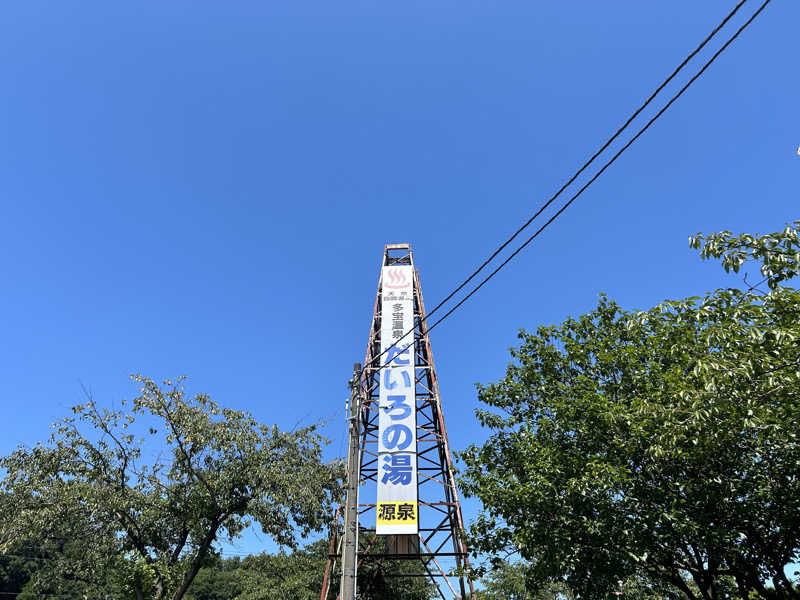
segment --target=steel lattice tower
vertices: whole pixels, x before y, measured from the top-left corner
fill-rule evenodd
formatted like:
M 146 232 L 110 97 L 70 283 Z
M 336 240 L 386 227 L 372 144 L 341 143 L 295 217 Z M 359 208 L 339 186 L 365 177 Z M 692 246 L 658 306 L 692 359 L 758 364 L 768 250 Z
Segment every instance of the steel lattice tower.
M 375 533 L 376 511 L 375 489 L 378 477 L 378 409 L 381 365 L 381 323 L 383 312 L 381 303 L 382 277 L 379 282 L 360 385 L 361 402 L 359 451 L 360 455 L 358 530 L 361 542 L 357 555 L 358 568 L 375 567 L 386 577 L 426 576 L 434 583 L 442 599 L 475 600 L 474 584 L 464 575 L 470 570 L 466 545 L 460 533 L 464 528 L 432 351 L 425 318 L 425 310 L 419 279 L 409 244 L 390 244 L 385 246 L 382 267 L 397 265 L 411 266 L 413 273 L 413 334 L 417 443 L 417 484 L 419 504 L 419 536 L 402 535 L 380 536 L 385 542 L 380 544 Z M 343 543 L 338 530 L 332 533 L 329 561 L 325 573 L 320 600 L 331 600 L 331 580 L 335 577 Z M 399 572 L 400 561 L 416 561 L 422 565 L 419 575 Z M 457 573 L 450 576 L 448 567 L 456 567 Z

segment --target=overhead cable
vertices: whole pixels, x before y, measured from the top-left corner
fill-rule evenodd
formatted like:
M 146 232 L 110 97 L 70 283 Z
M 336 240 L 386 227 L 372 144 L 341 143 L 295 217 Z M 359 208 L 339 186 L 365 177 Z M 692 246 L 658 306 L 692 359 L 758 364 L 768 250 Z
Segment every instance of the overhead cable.
M 589 181 L 585 184 L 543 225 L 451 309 L 427 328 L 428 332 L 451 315 L 529 244 L 560 215 L 664 113 L 705 71 L 728 46 L 743 32 L 772 0 L 765 0 L 749 18 L 712 56 L 701 68 L 617 153 L 601 167 Z M 427 320 L 479 273 L 545 210 L 549 207 L 578 176 L 613 142 L 687 64 L 719 31 L 736 13 L 747 0 L 741 0 L 712 31 L 676 68 L 626 121 L 559 190 L 544 203 L 533 215 L 504 242 L 466 279 L 433 308 L 430 312 L 421 319 L 420 326 L 426 324 Z M 394 344 L 372 359 L 378 359 L 404 339 L 413 333 L 414 328 L 403 334 Z
M 705 71 L 721 54 L 754 20 L 772 0 L 765 0 L 762 4 L 751 16 L 712 56 L 694 76 L 674 95 L 670 99 L 619 151 L 599 169 L 591 179 L 585 184 L 552 216 L 532 235 L 451 309 L 431 325 L 427 330 L 430 331 L 443 321 L 462 305 L 527 246 L 558 217 L 612 164 L 657 120 L 666 112 L 669 108 Z

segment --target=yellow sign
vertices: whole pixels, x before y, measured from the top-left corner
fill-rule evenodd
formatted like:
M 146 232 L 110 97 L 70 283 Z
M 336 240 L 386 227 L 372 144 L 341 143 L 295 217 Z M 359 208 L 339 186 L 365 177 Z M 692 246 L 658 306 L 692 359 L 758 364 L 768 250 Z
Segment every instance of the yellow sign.
M 411 502 L 402 501 L 398 502 L 379 502 L 377 505 L 377 525 L 388 525 L 405 524 L 410 525 L 418 523 L 418 509 L 417 502 Z

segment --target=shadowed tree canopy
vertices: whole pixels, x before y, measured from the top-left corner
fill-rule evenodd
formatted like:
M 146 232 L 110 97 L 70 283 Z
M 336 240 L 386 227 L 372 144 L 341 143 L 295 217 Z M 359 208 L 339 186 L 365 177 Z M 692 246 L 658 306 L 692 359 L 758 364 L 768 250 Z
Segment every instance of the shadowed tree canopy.
M 275 598 L 297 600 L 319 600 L 328 553 L 329 545 L 328 540 L 321 540 L 290 553 L 282 552 L 272 555 L 264 554 L 237 559 L 219 560 L 214 564 L 202 569 L 189 591 L 192 600 L 270 600 Z M 427 600 L 439 598 L 428 579 L 416 576 L 425 574 L 420 561 L 382 561 L 381 565 L 366 559 L 358 569 L 358 596 L 360 600 Z M 329 599 L 337 598 L 340 572 L 333 575 Z M 384 542 L 379 539 L 371 547 L 383 547 Z M 400 578 L 396 575 L 411 575 Z
M 529 565 L 522 561 L 513 562 L 499 561 L 496 566 L 482 580 L 482 589 L 476 593 L 479 600 L 573 600 L 572 594 L 563 582 L 553 583 L 547 586 L 536 588 L 527 583 L 527 573 L 529 569 Z
M 223 560 L 219 559 L 200 570 L 187 595 L 193 600 L 266 600 L 272 598 L 290 598 L 298 600 L 318 600 L 320 593 L 328 550 L 328 540 L 320 540 L 300 549 L 289 552 L 282 551 L 276 554 L 263 554 Z
M 478 410 L 478 419 L 492 433 L 485 445 L 472 445 L 460 456 L 466 466 L 461 482 L 466 493 L 481 499 L 485 508 L 471 528 L 473 548 L 497 555 L 519 553 L 529 562 L 528 583 L 539 587 L 564 580 L 579 597 L 608 599 L 618 581 L 634 576 L 672 586 L 691 599 L 716 600 L 726 595 L 732 581 L 743 599 L 753 595 L 772 600 L 800 597 L 784 569 L 800 557 L 800 292 L 785 284 L 800 272 L 799 221 L 772 235 L 734 235 L 728 232 L 690 238 L 691 246 L 700 250 L 702 258 L 719 258 L 726 271 L 756 265 L 762 281 L 740 288 L 717 289 L 699 297 L 664 302 L 647 311 L 628 312 L 604 296 L 592 312 L 533 333 L 522 332 L 504 379 L 478 389 L 486 409 Z
M 50 442 L 19 449 L 0 461 L 6 475 L 2 482 L 4 517 L 0 525 L 0 551 L 30 539 L 48 558 L 35 573 L 32 584 L 38 593 L 55 593 L 66 586 L 79 586 L 82 595 L 94 597 L 112 594 L 122 597 L 181 600 L 200 568 L 212 558 L 214 541 L 235 538 L 252 520 L 281 545 L 293 547 L 296 536 L 318 531 L 327 525 L 341 472 L 339 463 L 327 464 L 320 459 L 323 440 L 312 426 L 287 433 L 256 422 L 249 413 L 222 408 L 205 395 L 185 396 L 182 379 L 160 385 L 146 377 L 135 376 L 141 394 L 117 411 L 99 408 L 93 400 L 73 408 L 74 415 L 55 424 Z

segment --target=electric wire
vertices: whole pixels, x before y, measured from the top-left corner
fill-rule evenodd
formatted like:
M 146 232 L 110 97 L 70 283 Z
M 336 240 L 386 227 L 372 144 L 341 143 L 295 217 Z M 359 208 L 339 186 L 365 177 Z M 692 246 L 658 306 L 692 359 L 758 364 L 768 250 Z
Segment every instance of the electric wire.
M 556 192 L 520 227 L 507 239 L 470 275 L 428 313 L 429 317 L 434 313 L 472 280 L 479 273 L 546 209 L 591 165 L 602 152 L 606 150 L 633 121 L 677 75 L 727 23 L 747 0 L 740 0 L 732 10 L 712 31 L 674 70 L 630 116 L 625 122 Z
M 507 239 L 479 266 L 463 281 L 422 318 L 422 323 L 426 321 L 470 282 L 506 248 L 521 233 L 526 229 L 604 152 L 675 77 L 718 33 L 748 0 L 740 0 L 724 18 L 706 37 L 672 72 L 628 118 L 604 144 L 542 205 L 537 210 L 534 214 Z M 413 329 L 404 334 L 388 348 L 373 359 L 379 359 L 402 340 L 412 333 Z
M 739 28 L 712 56 L 703 66 L 631 139 L 609 160 L 601 167 L 589 181 L 585 184 L 555 213 L 532 235 L 451 309 L 427 328 L 428 333 L 447 318 L 491 279 L 554 221 L 610 166 L 659 118 L 666 112 L 669 108 L 705 71 L 722 53 L 755 19 L 772 0 L 765 0 L 757 10 Z
M 424 330 L 428 333 L 451 315 L 490 280 L 516 256 L 535 239 L 554 221 L 626 151 L 655 121 L 659 119 L 680 96 L 688 89 L 727 48 L 755 19 L 772 0 L 765 0 L 759 7 L 711 57 L 679 91 L 623 146 L 555 213 L 535 232 L 463 298 L 441 317 Z M 497 252 L 501 251 L 515 237 L 533 221 L 557 196 L 552 198 L 522 227 L 499 248 Z M 416 327 L 408 331 L 391 346 L 371 360 L 377 360 L 398 344 L 403 339 L 414 332 Z M 742 0 L 715 31 L 730 18 L 743 3 Z M 433 310 L 420 320 L 420 325 L 425 324 L 434 311 Z M 485 263 L 466 280 L 472 279 L 487 264 Z M 446 300 L 452 297 L 454 291 L 443 301 L 438 304 L 434 310 L 438 309 Z M 373 373 L 377 373 L 388 365 L 381 365 Z

